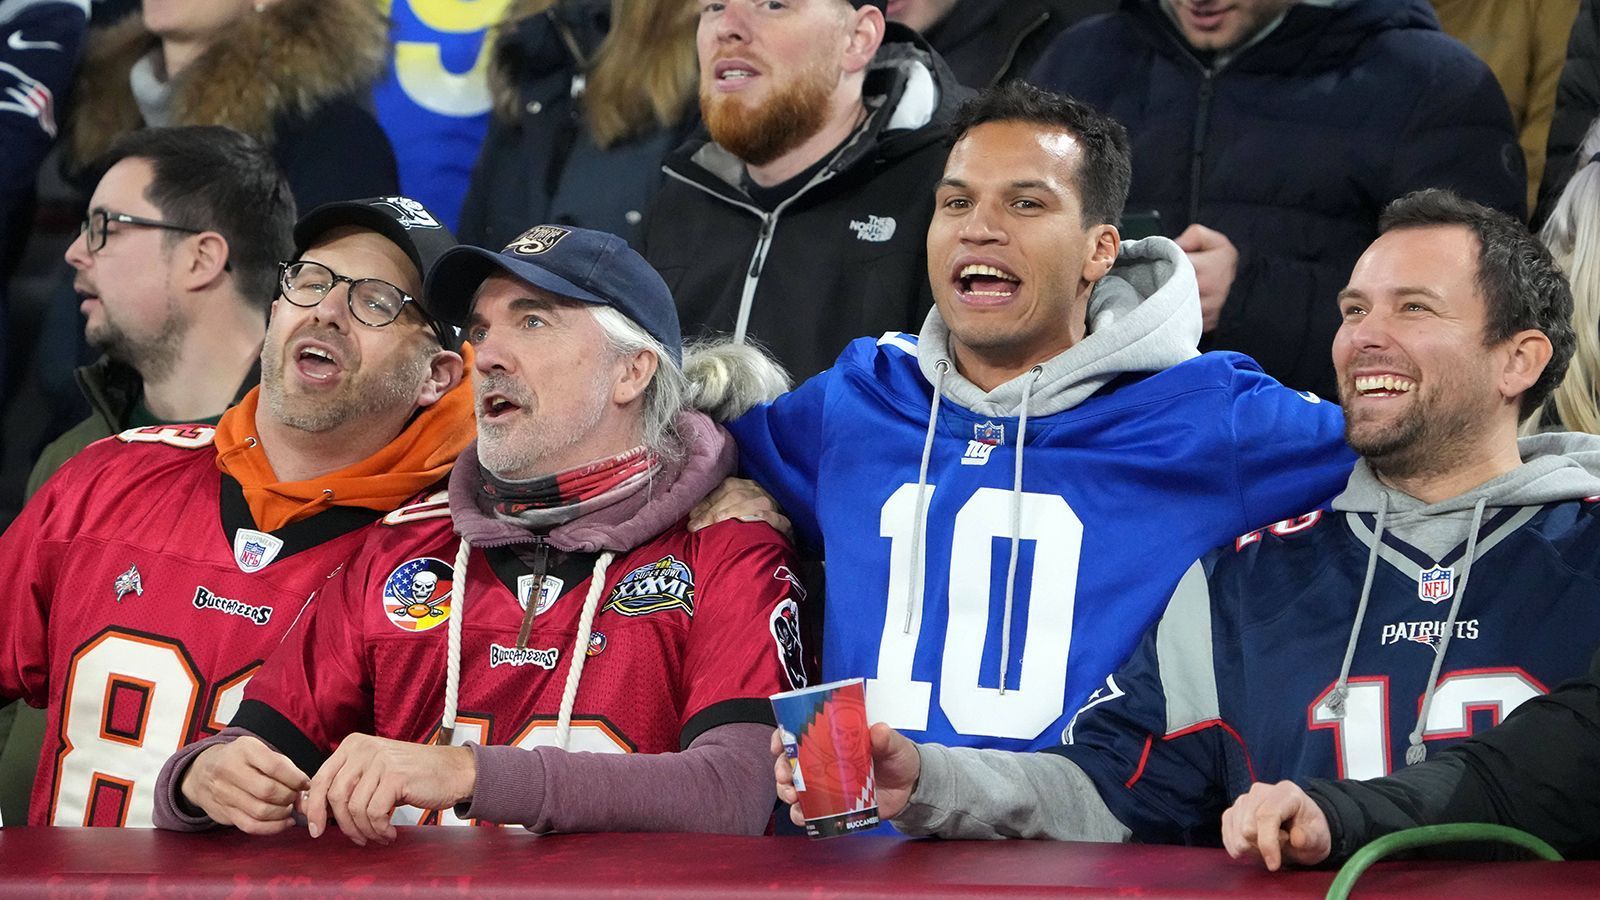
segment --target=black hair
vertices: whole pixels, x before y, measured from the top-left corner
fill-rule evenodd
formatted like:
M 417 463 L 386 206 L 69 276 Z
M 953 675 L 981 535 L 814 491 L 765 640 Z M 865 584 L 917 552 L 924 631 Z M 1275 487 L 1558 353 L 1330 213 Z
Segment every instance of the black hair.
M 122 135 L 95 164 L 100 176 L 118 162 L 132 158 L 146 160 L 153 168 L 153 178 L 144 195 L 170 224 L 220 234 L 228 245 L 228 260 L 240 295 L 264 314 L 277 294 L 277 265 L 293 253 L 292 231 L 297 212 L 291 190 L 271 155 L 260 141 L 225 126 L 148 127 Z M 168 242 L 181 241 L 185 235 L 169 232 Z
M 1001 121 L 1021 121 L 1067 132 L 1079 140 L 1083 153 L 1076 177 L 1084 226 L 1119 223 L 1132 178 L 1131 148 L 1126 129 L 1113 118 L 1072 97 L 1014 80 L 985 90 L 961 104 L 952 123 L 953 141 L 959 141 L 973 128 L 986 123 Z
M 1446 189 L 1426 189 L 1405 195 L 1389 204 L 1379 219 L 1380 234 L 1400 229 L 1442 226 L 1465 226 L 1478 240 L 1476 283 L 1485 300 L 1487 308 L 1484 342 L 1487 347 L 1503 342 L 1518 332 L 1531 329 L 1545 333 L 1552 346 L 1552 356 L 1538 380 L 1521 397 L 1521 414 L 1525 417 L 1541 404 L 1563 379 L 1577 341 L 1572 327 L 1573 303 L 1569 283 L 1544 245 L 1516 218 L 1464 198 Z

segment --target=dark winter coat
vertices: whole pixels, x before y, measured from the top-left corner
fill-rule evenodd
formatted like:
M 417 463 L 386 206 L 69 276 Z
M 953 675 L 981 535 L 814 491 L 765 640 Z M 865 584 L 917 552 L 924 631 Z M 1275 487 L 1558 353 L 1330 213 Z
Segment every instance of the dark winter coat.
M 1546 153 L 1546 168 L 1540 185 L 1536 227 L 1546 219 L 1578 164 L 1576 157 L 1587 130 L 1600 112 L 1600 6 L 1592 0 L 1583 0 L 1567 46 L 1566 62 L 1560 75 Z
M 143 397 L 142 379 L 138 372 L 126 364 L 102 355 L 98 360 L 74 371 L 79 387 L 91 410 L 90 415 L 46 446 L 31 470 L 24 497 L 30 499 L 60 467 L 90 444 L 118 433 L 130 427 L 130 419 Z M 241 383 L 235 398 L 235 404 L 259 382 L 259 362 Z
M 263 140 L 282 169 L 302 213 L 327 201 L 399 194 L 398 173 L 391 145 L 371 110 L 370 86 L 382 72 L 389 55 L 387 19 L 371 0 L 279 0 L 231 27 L 173 80 L 171 110 L 174 125 L 225 125 Z M 76 85 L 66 153 L 70 177 L 81 183 L 94 175 L 89 165 L 120 136 L 145 125 L 128 78 L 135 63 L 159 45 L 159 39 L 145 28 L 140 16 L 130 16 L 92 34 Z
M 587 0 L 560 4 L 522 20 L 498 39 L 491 64 L 496 114 L 485 139 L 461 213 L 457 236 L 461 242 L 498 250 L 531 226 L 548 223 L 568 224 L 614 233 L 636 243 L 642 233 L 642 220 L 662 180 L 661 161 L 691 133 L 699 117 L 692 101 L 675 127 L 655 130 L 603 149 L 596 144 L 584 120 L 580 100 L 574 98 L 575 84 L 580 84 L 586 60 L 592 60 L 609 28 L 609 1 Z M 509 118 L 499 111 L 516 111 Z
M 1265 36 L 1216 69 L 1190 49 L 1157 0 L 1124 0 L 1118 12 L 1086 21 L 1058 37 L 1031 75 L 1032 82 L 1082 98 L 1126 124 L 1133 142 L 1133 180 L 1128 212 L 1158 211 L 1163 235 L 1176 236 L 1194 222 L 1224 233 L 1241 252 L 1237 272 L 1218 326 L 1202 348 L 1244 351 L 1285 384 L 1334 396 L 1331 343 L 1339 322 L 1335 299 L 1361 253 L 1376 237 L 1379 214 L 1389 201 L 1421 187 L 1443 187 L 1522 217 L 1526 203 L 1523 161 L 1506 101 L 1489 68 L 1458 42 L 1440 32 L 1428 0 L 1351 0 L 1333 5 L 1296 4 Z
M 804 188 L 769 212 L 761 209 L 743 189 L 744 164 L 710 140 L 704 129 L 671 156 L 664 167 L 667 178 L 648 217 L 643 252 L 673 291 L 685 336 L 715 332 L 738 334 L 742 307 L 749 337 L 766 346 L 798 382 L 829 367 L 851 339 L 893 331 L 917 331 L 932 301 L 926 268 L 925 236 L 933 210 L 934 187 L 948 153 L 948 124 L 956 104 L 967 95 L 937 55 L 911 30 L 892 22 L 863 88 L 871 113 L 862 127 Z
M 933 48 L 945 61 L 961 84 L 978 89 L 1025 76 L 1058 33 L 1089 14 L 1112 11 L 1117 0 L 1054 0 L 960 0 L 943 19 L 925 31 L 924 36 Z

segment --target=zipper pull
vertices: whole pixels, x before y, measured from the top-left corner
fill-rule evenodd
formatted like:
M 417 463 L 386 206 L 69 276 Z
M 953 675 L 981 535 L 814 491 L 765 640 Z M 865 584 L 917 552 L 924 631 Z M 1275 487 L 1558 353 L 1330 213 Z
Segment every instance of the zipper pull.
M 770 237 L 772 229 L 772 221 L 770 216 L 763 216 L 762 225 L 758 237 L 757 251 L 752 257 L 751 267 L 747 277 L 754 279 L 759 277 L 767 249 L 766 244 Z
M 533 567 L 533 582 L 521 622 L 515 646 L 519 650 L 526 650 L 532 622 L 536 614 L 543 591 L 548 571 L 549 545 L 544 539 L 536 537 Z

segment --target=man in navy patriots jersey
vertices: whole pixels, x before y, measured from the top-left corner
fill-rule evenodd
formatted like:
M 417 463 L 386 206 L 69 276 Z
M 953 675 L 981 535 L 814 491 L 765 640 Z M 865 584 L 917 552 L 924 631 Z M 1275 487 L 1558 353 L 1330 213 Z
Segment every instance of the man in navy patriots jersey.
M 1163 237 L 1122 243 L 1116 230 L 1130 174 L 1126 133 L 1114 121 L 1067 97 L 1009 84 L 966 105 L 942 179 L 927 240 L 930 281 L 938 302 L 919 334 L 855 340 L 829 371 L 731 423 L 745 472 L 773 495 L 806 541 L 823 550 L 829 571 L 821 656 L 824 679 L 865 676 L 872 714 L 920 739 L 969 746 L 1032 750 L 1059 743 L 1071 712 L 1133 648 L 1194 558 L 1232 536 L 1316 506 L 1338 491 L 1353 460 L 1340 439 L 1342 420 L 1334 405 L 1283 388 L 1242 355 L 1197 353 L 1200 314 L 1193 269 L 1177 246 Z
M 1040 755 L 998 754 L 913 745 L 880 728 L 879 796 L 920 780 L 887 811 L 905 831 L 966 837 L 1007 836 L 1216 843 L 1221 811 L 1253 781 L 1322 776 L 1376 777 L 1495 723 L 1519 704 L 1584 671 L 1600 622 L 1600 439 L 1559 433 L 1517 440 L 1518 422 L 1558 384 L 1574 347 L 1569 289 L 1545 250 L 1515 220 L 1441 191 L 1425 191 L 1398 200 L 1385 212 L 1382 235 L 1360 260 L 1340 298 L 1343 321 L 1333 348 L 1349 442 L 1363 457 L 1333 506 L 1244 535 L 1197 562 L 1184 576 L 1160 621 L 1127 664 L 1106 680 L 1072 720 L 1064 744 Z

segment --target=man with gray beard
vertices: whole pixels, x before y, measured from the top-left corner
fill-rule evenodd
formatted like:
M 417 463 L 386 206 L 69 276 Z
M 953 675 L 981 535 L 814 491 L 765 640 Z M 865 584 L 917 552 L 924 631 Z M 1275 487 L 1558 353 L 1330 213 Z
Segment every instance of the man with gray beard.
M 739 343 L 751 338 L 765 345 L 789 371 L 802 380 L 828 367 L 848 341 L 860 335 L 916 329 L 932 303 L 922 240 L 932 212 L 932 188 L 942 171 L 949 114 L 966 93 L 926 41 L 906 27 L 884 21 L 882 0 L 796 0 L 783 4 L 729 0 L 703 4 L 697 37 L 700 72 L 700 108 L 707 127 L 666 160 L 667 177 L 646 224 L 642 251 L 676 296 L 685 333 L 730 332 Z
M 456 455 L 472 438 L 470 390 L 462 386 L 463 358 L 455 351 L 455 333 L 423 303 L 422 272 L 455 241 L 421 204 L 401 196 L 324 205 L 295 225 L 293 257 L 274 268 L 278 292 L 264 336 L 261 382 L 215 423 L 134 427 L 86 448 L 51 478 L 0 540 L 0 575 L 13 589 L 0 606 L 8 624 L 0 633 L 0 702 L 18 698 L 46 711 L 45 753 L 38 765 L 29 820 L 32 824 L 151 825 L 159 766 L 179 747 L 219 731 L 238 706 L 246 684 L 322 584 L 359 546 L 365 527 L 441 486 Z
M 712 831 L 760 835 L 772 813 L 766 745 L 773 723 L 766 696 L 805 684 L 789 543 L 765 523 L 726 521 L 689 533 L 688 511 L 731 472 L 736 451 L 728 434 L 692 405 L 726 369 L 684 353 L 673 298 L 649 265 L 618 236 L 548 224 L 531 229 L 498 253 L 465 245 L 446 254 L 428 275 L 428 297 L 471 343 L 479 436 L 451 473 L 448 502 L 411 510 L 372 530 L 253 680 L 226 732 L 175 754 L 163 770 L 156 815 L 157 826 L 190 831 L 225 823 L 251 833 L 281 833 L 302 810 L 312 838 L 334 824 L 357 844 L 391 842 L 398 824 L 518 823 L 534 831 Z M 748 393 L 763 386 L 721 384 Z

